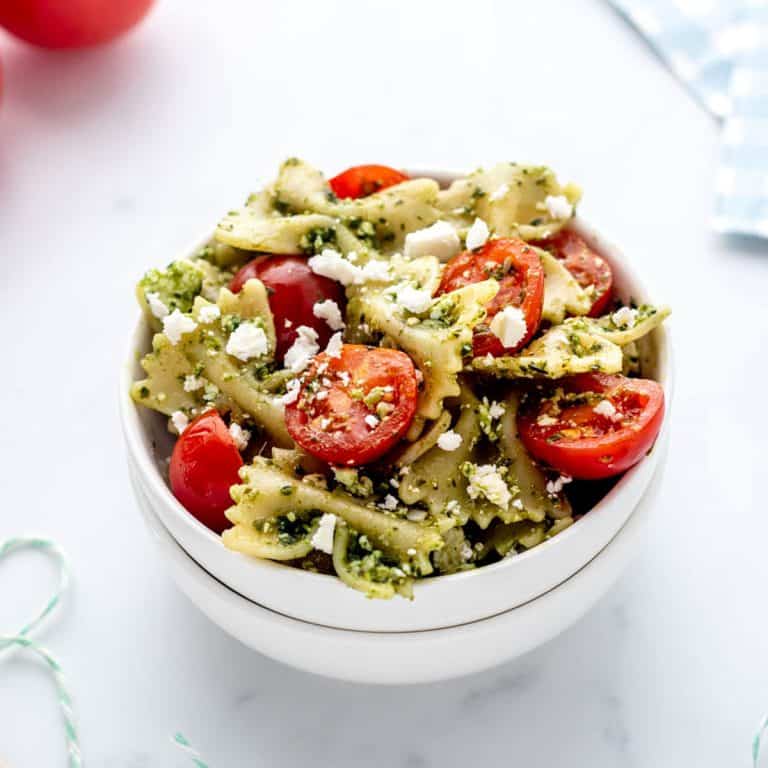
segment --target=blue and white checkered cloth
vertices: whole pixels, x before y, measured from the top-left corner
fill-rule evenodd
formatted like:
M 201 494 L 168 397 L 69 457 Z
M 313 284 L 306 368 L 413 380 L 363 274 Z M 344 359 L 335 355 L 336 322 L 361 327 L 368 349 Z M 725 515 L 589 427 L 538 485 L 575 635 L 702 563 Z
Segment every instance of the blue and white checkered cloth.
M 723 121 L 722 145 L 713 226 L 719 232 L 768 238 L 768 0 L 609 0 L 642 33 L 662 59 L 707 110 Z

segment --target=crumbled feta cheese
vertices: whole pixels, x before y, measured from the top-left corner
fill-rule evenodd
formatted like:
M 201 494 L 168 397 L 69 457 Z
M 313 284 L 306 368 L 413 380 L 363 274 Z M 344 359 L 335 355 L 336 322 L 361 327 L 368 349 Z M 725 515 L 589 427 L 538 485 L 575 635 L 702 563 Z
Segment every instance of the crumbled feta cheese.
M 425 312 L 430 306 L 432 302 L 432 298 L 429 291 L 417 289 L 406 283 L 399 286 L 396 292 L 396 300 L 398 304 L 414 314 L 419 314 Z
M 615 407 L 611 401 L 606 399 L 601 399 L 598 404 L 593 407 L 593 411 L 597 414 L 602 416 L 611 420 L 616 413 Z
M 289 329 L 293 326 L 293 325 L 292 321 L 286 318 L 284 322 L 284 328 Z
M 519 307 L 507 306 L 493 317 L 490 324 L 490 330 L 501 342 L 503 346 L 507 348 L 516 346 L 527 334 L 527 326 L 524 314 Z
M 518 498 L 519 499 L 514 499 L 512 502 L 512 507 L 520 511 L 524 510 L 524 506 L 522 500 Z
M 336 358 L 340 358 L 343 344 L 342 335 L 341 331 L 333 334 L 326 347 L 325 352 L 329 357 Z
M 396 497 L 390 494 L 387 494 L 384 499 L 379 506 L 386 510 L 391 511 L 396 509 L 398 505 L 398 501 Z
M 417 552 L 418 551 L 414 548 L 407 548 L 406 553 L 409 557 L 413 557 L 416 556 Z
M 169 314 L 169 309 L 161 299 L 158 293 L 154 292 L 145 292 L 145 298 L 150 309 L 154 317 L 161 320 Z
M 427 515 L 427 511 L 420 509 L 412 509 L 407 512 L 406 516 L 409 521 L 416 522 L 420 522 L 426 519 Z
M 314 316 L 325 321 L 332 330 L 337 331 L 343 329 L 345 325 L 340 309 L 337 303 L 331 299 L 327 299 L 313 304 L 313 312 Z
M 205 386 L 205 382 L 203 378 L 191 374 L 186 376 L 185 377 L 183 387 L 184 391 L 189 392 L 193 392 L 203 388 Z
M 286 387 L 286 393 L 279 399 L 283 404 L 287 405 L 295 403 L 298 399 L 301 387 L 301 383 L 299 379 L 292 379 L 287 382 Z
M 506 410 L 504 405 L 496 401 L 492 401 L 489 407 L 488 412 L 491 419 L 494 420 L 501 418 L 505 414 Z
M 189 420 L 186 414 L 178 410 L 171 413 L 171 421 L 178 434 L 181 435 L 189 425 Z
M 573 213 L 573 207 L 566 197 L 562 195 L 553 196 L 549 194 L 545 199 L 544 204 L 550 216 L 554 219 L 564 220 L 570 218 Z
M 314 548 L 332 556 L 333 552 L 334 535 L 336 522 L 336 515 L 329 513 L 324 513 L 321 517 L 318 526 L 311 539 L 311 543 Z
M 372 260 L 363 266 L 362 271 L 362 277 L 364 281 L 379 282 L 387 282 L 390 278 L 390 268 L 388 263 L 382 260 Z
M 206 324 L 214 321 L 221 316 L 221 309 L 215 304 L 211 304 L 202 307 L 199 311 L 198 316 L 199 322 Z
M 465 241 L 467 249 L 473 250 L 482 246 L 486 243 L 490 234 L 488 226 L 484 220 L 477 217 L 467 233 Z
M 552 426 L 558 423 L 559 420 L 548 414 L 544 414 L 539 416 L 536 423 L 540 426 Z
M 367 414 L 364 418 L 365 424 L 371 429 L 375 429 L 379 425 L 380 421 L 377 416 L 371 414 Z
M 445 513 L 449 515 L 456 515 L 460 513 L 461 509 L 460 503 L 456 499 L 452 499 L 446 504 L 445 509 Z
M 247 447 L 251 437 L 251 432 L 242 428 L 238 423 L 232 422 L 229 427 L 229 431 L 239 451 L 243 451 Z
M 473 500 L 481 496 L 497 506 L 507 509 L 511 499 L 511 494 L 507 485 L 497 467 L 491 464 L 477 465 L 466 463 L 464 470 L 468 477 L 467 493 Z
M 560 475 L 554 480 L 548 481 L 545 486 L 547 494 L 551 496 L 555 496 L 561 492 L 565 484 L 572 482 L 572 477 L 565 475 Z
M 268 351 L 269 347 L 268 340 L 263 328 L 251 321 L 247 321 L 240 324 L 230 336 L 226 345 L 226 352 L 242 361 L 246 361 L 252 358 L 264 356 Z
M 460 552 L 461 557 L 465 562 L 469 562 L 473 556 L 473 551 L 470 545 L 465 541 L 462 545 Z
M 462 436 L 453 430 L 447 430 L 438 437 L 437 442 L 438 447 L 447 452 L 453 451 L 459 448 L 463 440 Z
M 408 259 L 429 255 L 436 257 L 441 261 L 447 261 L 460 250 L 460 240 L 453 226 L 444 221 L 438 221 L 429 227 L 407 234 L 405 239 L 404 250 L 404 256 Z
M 342 256 L 338 251 L 326 248 L 321 253 L 310 258 L 308 264 L 314 273 L 337 281 L 346 286 L 363 281 L 360 268 L 356 266 Z
M 296 374 L 302 371 L 309 365 L 311 360 L 319 351 L 319 345 L 317 344 L 318 334 L 314 329 L 307 326 L 302 325 L 297 328 L 297 337 L 293 344 L 286 353 L 284 359 L 284 366 Z
M 637 318 L 637 310 L 626 306 L 623 306 L 612 314 L 612 320 L 615 326 L 627 329 L 631 329 L 635 326 Z
M 182 335 L 193 331 L 198 327 L 196 322 L 191 318 L 183 314 L 176 308 L 171 314 L 163 318 L 163 332 L 172 345 L 176 345 L 181 339 Z
M 343 386 L 348 387 L 351 381 L 350 374 L 346 371 L 339 371 L 337 375 L 340 381 L 342 382 Z
M 494 202 L 498 201 L 505 197 L 509 191 L 509 184 L 504 183 L 499 186 L 489 198 L 489 201 Z

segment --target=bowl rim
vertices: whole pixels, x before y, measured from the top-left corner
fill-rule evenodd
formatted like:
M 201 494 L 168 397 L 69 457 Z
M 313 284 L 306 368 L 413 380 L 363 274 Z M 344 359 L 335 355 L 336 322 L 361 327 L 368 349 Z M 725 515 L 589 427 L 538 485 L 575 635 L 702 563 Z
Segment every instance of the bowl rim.
M 119 399 L 121 422 L 129 453 L 146 488 L 156 500 L 195 536 L 204 536 L 212 543 L 222 546 L 220 538 L 187 512 L 173 495 L 150 452 L 145 450 L 142 438 L 143 428 L 139 416 L 140 406 L 130 398 L 130 387 L 134 379 L 132 371 L 136 361 L 144 354 L 139 342 L 148 330 L 143 315 L 139 312 L 139 319 L 131 336 L 128 354 L 121 368 Z M 624 473 L 610 490 L 589 510 L 590 514 L 609 504 L 636 485 L 641 468 L 656 461 L 661 443 L 668 436 L 673 390 L 672 343 L 669 318 L 655 331 L 658 374 L 656 378 L 664 389 L 666 410 L 662 429 L 650 454 Z M 559 547 L 566 547 L 574 537 L 586 535 L 584 523 L 590 518 L 586 515 L 565 531 L 512 559 L 505 559 L 473 570 L 431 577 L 416 581 L 413 588 L 417 597 L 437 585 L 459 584 L 486 574 L 502 572 Z M 643 295 L 650 295 L 647 282 L 638 279 L 637 273 L 619 248 L 577 215 L 567 226 L 600 244 L 600 250 L 611 250 L 610 260 L 616 259 L 626 282 Z M 335 575 L 315 573 L 289 567 L 275 561 L 247 558 L 254 568 L 278 568 L 284 572 L 290 571 L 292 578 L 303 579 L 305 584 L 321 578 L 345 590 L 349 589 Z M 445 183 L 459 175 L 452 172 L 419 169 L 410 172 L 413 176 L 421 175 Z M 210 240 L 212 234 L 208 230 L 204 236 L 195 240 L 191 246 L 182 250 L 179 257 L 188 257 Z M 651 481 L 656 467 L 641 489 L 641 495 Z M 394 629 L 388 633 L 432 630 Z M 358 629 L 347 629 L 346 631 L 369 631 Z M 608 546 L 616 534 L 603 546 Z M 230 552 L 234 558 L 240 553 Z

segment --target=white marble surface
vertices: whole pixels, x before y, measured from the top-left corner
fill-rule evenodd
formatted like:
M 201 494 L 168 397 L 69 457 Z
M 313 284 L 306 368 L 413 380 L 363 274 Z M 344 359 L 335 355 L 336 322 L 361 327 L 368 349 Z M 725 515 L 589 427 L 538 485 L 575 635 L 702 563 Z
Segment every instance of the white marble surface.
M 44 634 L 72 678 L 87 765 L 120 768 L 187 765 L 167 742 L 171 731 L 183 730 L 218 768 L 241 766 L 547 766 L 747 766 L 755 722 L 768 707 L 768 672 L 765 656 L 768 517 L 759 484 L 764 478 L 768 419 L 765 408 L 768 244 L 720 239 L 708 227 L 716 171 L 717 126 L 662 69 L 640 40 L 601 2 L 395 2 L 217 2 L 162 0 L 144 28 L 108 51 L 47 56 L 0 39 L 8 86 L 0 114 L 0 318 L 3 335 L 0 537 L 34 530 L 56 538 L 70 553 L 77 576 L 61 617 Z M 212 626 L 175 590 L 144 532 L 129 491 L 116 412 L 117 373 L 133 316 L 132 283 L 145 267 L 166 260 L 289 154 L 300 154 L 332 172 L 354 162 L 470 167 L 500 158 L 546 162 L 585 187 L 583 214 L 625 246 L 663 298 L 673 304 L 678 373 L 671 458 L 647 548 L 615 590 L 580 624 L 520 665 L 441 685 L 384 690 L 341 684 L 293 671 L 250 652 Z M 48 677 L 33 661 L 20 655 L 0 668 L 0 758 L 15 768 L 63 765 L 60 725 Z M 0 628 L 17 626 L 46 591 L 51 568 L 35 556 L 0 565 Z

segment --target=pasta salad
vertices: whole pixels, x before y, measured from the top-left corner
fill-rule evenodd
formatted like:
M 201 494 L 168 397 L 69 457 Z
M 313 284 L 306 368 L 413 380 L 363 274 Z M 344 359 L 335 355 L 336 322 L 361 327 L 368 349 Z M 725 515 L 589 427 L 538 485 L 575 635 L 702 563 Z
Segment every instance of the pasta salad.
M 176 440 L 169 464 L 169 486 L 183 506 L 237 552 L 331 575 L 371 597 L 411 596 L 415 580 L 479 567 L 528 550 L 571 526 L 618 477 L 651 450 L 664 418 L 664 392 L 658 382 L 640 377 L 651 331 L 670 313 L 665 307 L 620 304 L 614 299 L 612 267 L 570 225 L 581 193 L 546 167 L 504 163 L 468 174 L 443 187 L 432 178 L 414 178 L 386 166 L 358 166 L 330 179 L 295 157 L 282 163 L 277 178 L 220 221 L 211 240 L 195 255 L 144 274 L 136 296 L 153 334 L 152 349 L 140 362 L 147 377 L 132 385 L 134 401 L 165 415 Z

